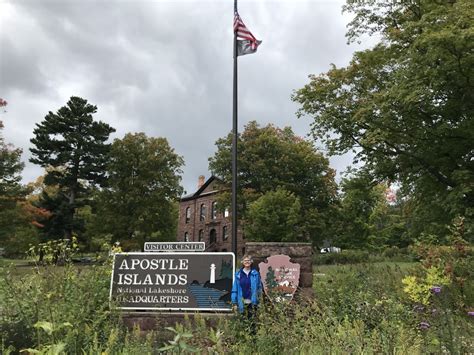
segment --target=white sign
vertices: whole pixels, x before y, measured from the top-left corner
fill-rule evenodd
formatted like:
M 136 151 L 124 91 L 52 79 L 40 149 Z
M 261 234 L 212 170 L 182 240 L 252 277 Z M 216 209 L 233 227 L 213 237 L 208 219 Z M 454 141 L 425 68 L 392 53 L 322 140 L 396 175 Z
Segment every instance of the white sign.
M 184 251 L 188 252 L 195 251 L 205 251 L 205 242 L 146 242 L 144 246 L 144 252 L 169 252 Z

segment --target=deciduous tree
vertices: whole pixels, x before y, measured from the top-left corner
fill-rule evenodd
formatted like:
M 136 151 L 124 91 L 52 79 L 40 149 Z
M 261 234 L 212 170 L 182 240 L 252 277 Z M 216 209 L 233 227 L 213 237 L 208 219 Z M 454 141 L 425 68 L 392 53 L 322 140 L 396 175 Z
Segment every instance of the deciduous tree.
M 109 175 L 108 186 L 99 193 L 96 211 L 97 215 L 96 229 L 111 235 L 112 239 L 131 242 L 141 248 L 144 241 L 157 240 L 173 240 L 176 235 L 177 222 L 178 216 L 177 201 L 182 192 L 180 184 L 183 160 L 170 146 L 165 138 L 148 137 L 143 133 L 129 134 L 122 139 L 116 139 L 112 144 L 107 171 Z
M 349 172 L 342 180 L 340 184 L 341 190 L 341 200 L 339 214 L 339 227 L 336 233 L 336 244 L 342 248 L 359 249 L 382 249 L 388 246 L 406 247 L 408 237 L 405 232 L 406 219 L 402 212 L 400 202 L 388 203 L 387 198 L 387 184 L 379 182 L 363 169 L 356 172 Z
M 14 233 L 15 227 L 18 221 L 17 217 L 16 208 L 17 202 L 24 196 L 24 191 L 20 183 L 22 170 L 24 165 L 20 160 L 21 158 L 22 150 L 18 148 L 14 148 L 11 144 L 6 143 L 1 132 L 4 126 L 0 120 L 0 240 L 4 241 Z
M 353 150 L 356 155 L 355 161 L 364 163 L 367 170 L 380 180 L 386 179 L 399 182 L 405 191 L 429 209 L 431 205 L 444 210 L 444 223 L 448 223 L 455 215 L 465 215 L 472 219 L 474 204 L 474 123 L 473 117 L 474 99 L 474 41 L 473 22 L 474 4 L 471 0 L 379 2 L 348 1 L 345 10 L 355 15 L 349 27 L 348 37 L 351 42 L 365 35 L 377 34 L 381 41 L 373 48 L 355 53 L 349 65 L 342 68 L 333 67 L 325 74 L 311 75 L 309 84 L 296 92 L 293 99 L 302 105 L 298 114 L 313 116 L 312 131 L 314 138 L 324 141 L 331 154 L 340 154 Z
M 15 200 L 21 189 L 20 180 L 21 182 L 21 175 L 24 165 L 21 161 L 22 150 L 19 148 L 14 148 L 13 145 L 6 143 L 1 132 L 4 126 L 0 120 L 0 204 L 5 208 L 4 204 L 8 204 Z
M 249 205 L 245 226 L 246 236 L 249 240 L 269 242 L 274 241 L 282 241 L 291 242 L 300 241 L 302 235 L 304 222 L 302 217 L 301 204 L 298 197 L 281 188 L 278 188 L 274 191 L 269 191 Z
M 247 125 L 238 140 L 238 172 L 240 216 L 246 218 L 248 205 L 266 193 L 281 188 L 291 193 L 298 199 L 301 206 L 301 213 L 305 222 L 301 232 L 301 239 L 321 240 L 330 234 L 329 228 L 325 228 L 329 222 L 330 211 L 337 196 L 337 187 L 334 180 L 335 171 L 329 167 L 329 160 L 316 150 L 312 143 L 298 136 L 288 127 L 281 129 L 271 125 L 261 127 L 254 121 Z M 210 170 L 216 175 L 222 178 L 225 184 L 220 205 L 230 205 L 230 196 L 229 189 L 231 178 L 231 155 L 232 137 L 230 133 L 227 137 L 216 140 L 217 150 L 214 156 L 209 159 Z

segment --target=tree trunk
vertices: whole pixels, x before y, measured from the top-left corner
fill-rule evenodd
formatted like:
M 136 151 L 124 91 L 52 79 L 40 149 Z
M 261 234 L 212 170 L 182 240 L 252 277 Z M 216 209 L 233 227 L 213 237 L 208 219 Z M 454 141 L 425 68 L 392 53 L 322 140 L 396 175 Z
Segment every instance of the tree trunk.
M 72 224 L 73 224 L 75 210 L 75 206 L 76 192 L 75 187 L 71 189 L 71 192 L 69 196 L 69 212 L 68 210 L 70 223 L 66 228 L 65 231 L 66 236 L 65 234 L 66 239 L 72 240 L 73 232 Z

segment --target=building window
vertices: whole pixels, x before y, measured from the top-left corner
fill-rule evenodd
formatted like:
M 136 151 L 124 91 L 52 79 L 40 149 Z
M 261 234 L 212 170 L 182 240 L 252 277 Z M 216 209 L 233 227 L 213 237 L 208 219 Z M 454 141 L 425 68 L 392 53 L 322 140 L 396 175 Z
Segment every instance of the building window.
M 210 243 L 211 245 L 215 243 L 216 243 L 217 238 L 217 234 L 215 229 L 211 229 L 210 232 L 209 236 L 210 238 L 209 237 Z
M 199 230 L 198 237 L 199 238 L 198 241 L 201 242 L 203 241 L 204 236 L 204 232 L 201 228 L 201 230 Z
M 223 240 L 227 240 L 228 238 L 228 230 L 227 226 L 223 226 L 222 235 Z
M 185 217 L 185 223 L 189 223 L 191 218 L 191 211 L 190 207 L 188 207 L 186 208 Z
M 215 200 L 213 203 L 212 201 L 211 210 L 211 217 L 213 220 L 217 218 L 217 203 Z
M 200 221 L 205 221 L 206 215 L 206 206 L 205 204 L 201 204 L 200 209 Z
M 224 216 L 225 218 L 229 217 L 229 211 L 227 207 L 224 212 Z
M 184 240 L 185 242 L 189 242 L 189 236 L 188 232 L 185 232 L 184 235 Z

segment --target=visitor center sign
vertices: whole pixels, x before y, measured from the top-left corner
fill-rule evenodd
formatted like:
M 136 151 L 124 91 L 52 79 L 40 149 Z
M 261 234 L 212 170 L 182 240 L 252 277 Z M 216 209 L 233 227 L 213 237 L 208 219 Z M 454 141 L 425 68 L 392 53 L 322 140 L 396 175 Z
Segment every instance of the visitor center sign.
M 233 253 L 225 252 L 202 252 L 198 253 L 192 252 L 131 252 L 114 254 L 110 293 L 110 300 L 119 308 L 126 310 L 148 310 L 179 311 L 191 310 L 208 311 L 231 311 L 230 301 L 235 264 L 235 258 Z

